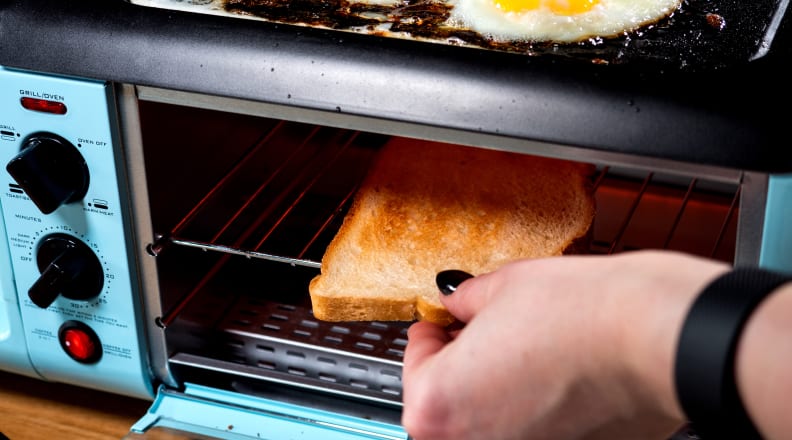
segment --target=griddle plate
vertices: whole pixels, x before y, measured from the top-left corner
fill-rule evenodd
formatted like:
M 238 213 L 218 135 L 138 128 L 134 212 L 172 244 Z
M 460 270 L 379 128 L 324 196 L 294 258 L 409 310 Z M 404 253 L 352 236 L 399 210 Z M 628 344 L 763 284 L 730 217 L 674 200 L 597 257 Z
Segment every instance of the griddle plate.
M 787 8 L 788 0 L 757 0 L 749 2 L 738 0 L 685 0 L 680 9 L 670 17 L 655 24 L 615 38 L 592 39 L 577 43 L 564 44 L 520 41 L 496 42 L 470 30 L 451 28 L 443 25 L 450 8 L 438 0 L 408 0 L 397 6 L 379 6 L 343 0 L 129 0 L 135 4 L 170 9 L 262 20 L 272 22 L 375 35 L 381 37 L 400 38 L 524 54 L 530 56 L 550 56 L 598 64 L 647 63 L 684 70 L 700 67 L 717 68 L 762 57 L 768 50 L 780 21 Z

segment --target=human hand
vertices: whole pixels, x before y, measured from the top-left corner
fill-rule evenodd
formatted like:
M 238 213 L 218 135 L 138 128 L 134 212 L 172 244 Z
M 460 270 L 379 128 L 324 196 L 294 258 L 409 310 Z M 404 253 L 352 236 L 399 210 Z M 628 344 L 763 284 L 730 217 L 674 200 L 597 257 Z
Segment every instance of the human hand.
M 609 256 L 575 256 L 519 261 L 462 283 L 452 295 L 443 298 L 444 305 L 466 326 L 455 332 L 426 322 L 415 323 L 409 330 L 403 373 L 404 397 L 403 426 L 416 440 L 473 439 L 541 439 L 668 438 L 684 421 L 673 386 L 673 361 L 680 328 L 688 307 L 707 283 L 730 268 L 725 264 L 673 252 L 641 251 Z

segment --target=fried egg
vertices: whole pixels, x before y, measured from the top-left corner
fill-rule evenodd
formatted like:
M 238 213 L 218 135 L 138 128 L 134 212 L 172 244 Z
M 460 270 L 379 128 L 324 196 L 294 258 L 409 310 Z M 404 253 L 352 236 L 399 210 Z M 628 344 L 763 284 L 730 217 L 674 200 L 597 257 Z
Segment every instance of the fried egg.
M 610 37 L 632 31 L 661 19 L 671 14 L 680 6 L 681 0 L 449 0 L 453 6 L 449 22 L 452 26 L 468 28 L 494 40 L 503 41 L 555 42 L 566 43 L 601 37 Z

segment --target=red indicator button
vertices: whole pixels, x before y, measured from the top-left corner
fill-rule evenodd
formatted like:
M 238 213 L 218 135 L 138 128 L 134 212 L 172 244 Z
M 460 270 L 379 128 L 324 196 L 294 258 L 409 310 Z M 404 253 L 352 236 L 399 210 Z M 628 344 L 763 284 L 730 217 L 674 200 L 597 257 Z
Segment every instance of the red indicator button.
M 83 363 L 94 363 L 98 361 L 102 353 L 101 345 L 98 337 L 92 329 L 83 323 L 76 321 L 68 321 L 61 326 L 59 333 L 59 339 L 62 347 L 67 354 L 76 361 Z
M 96 347 L 92 339 L 86 334 L 80 330 L 76 329 L 69 329 L 64 332 L 64 344 L 67 351 L 74 357 L 84 360 L 92 357 L 95 352 Z
M 67 108 L 65 104 L 61 102 L 27 97 L 21 97 L 21 105 L 26 109 L 33 111 L 62 115 L 67 114 Z

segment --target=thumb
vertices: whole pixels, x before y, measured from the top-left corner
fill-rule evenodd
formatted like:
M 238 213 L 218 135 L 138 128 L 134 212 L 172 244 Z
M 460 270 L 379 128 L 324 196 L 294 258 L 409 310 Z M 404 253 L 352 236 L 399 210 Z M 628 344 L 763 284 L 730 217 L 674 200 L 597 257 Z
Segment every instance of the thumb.
M 436 277 L 436 282 L 441 293 L 441 301 L 448 311 L 460 321 L 467 323 L 482 309 L 489 303 L 495 293 L 492 287 L 492 274 L 484 274 L 475 276 L 459 270 L 445 270 L 438 273 Z

